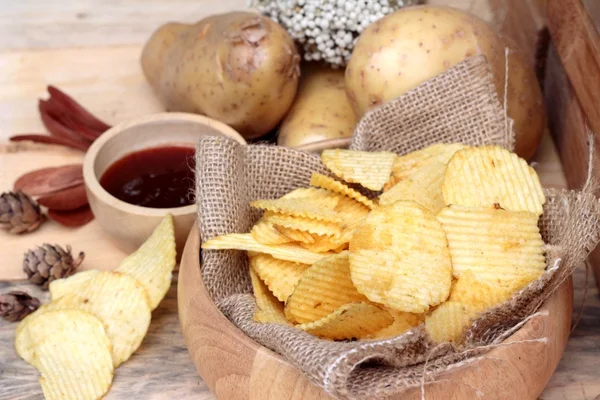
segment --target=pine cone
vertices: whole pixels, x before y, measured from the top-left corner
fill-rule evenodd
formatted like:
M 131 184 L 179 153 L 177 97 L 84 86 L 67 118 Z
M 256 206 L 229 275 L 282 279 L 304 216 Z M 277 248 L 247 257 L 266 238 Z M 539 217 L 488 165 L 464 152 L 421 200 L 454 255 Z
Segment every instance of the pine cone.
M 45 216 L 41 213 L 39 205 L 27 195 L 19 191 L 17 192 L 11 192 L 3 193 L 0 197 L 0 227 L 8 230 L 10 233 L 19 234 L 36 230 L 45 220 Z
M 38 309 L 41 303 L 37 298 L 31 296 L 25 292 L 21 291 L 12 291 L 2 295 L 0 295 L 0 317 L 12 322 L 20 321 L 28 315 Z
M 56 279 L 65 278 L 74 274 L 76 269 L 83 261 L 85 254 L 81 252 L 76 260 L 71 254 L 71 247 L 68 245 L 66 251 L 58 245 L 53 245 L 45 244 L 34 250 L 29 250 L 25 255 L 23 265 L 23 269 L 32 283 L 39 285 L 46 289 L 52 281 Z

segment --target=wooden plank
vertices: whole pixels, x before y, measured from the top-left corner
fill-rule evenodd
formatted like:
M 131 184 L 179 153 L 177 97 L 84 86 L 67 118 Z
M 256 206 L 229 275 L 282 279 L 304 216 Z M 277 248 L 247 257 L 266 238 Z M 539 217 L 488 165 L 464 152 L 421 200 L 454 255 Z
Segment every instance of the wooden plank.
M 0 38 L 0 49 L 36 49 L 123 45 L 144 43 L 155 28 L 168 21 L 194 22 L 208 15 L 246 8 L 249 0 L 171 0 L 167 1 L 155 0 L 110 0 L 106 1 L 90 0 L 65 1 L 49 0 L 30 0 L 24 1 L 0 0 L 0 25 L 3 29 Z

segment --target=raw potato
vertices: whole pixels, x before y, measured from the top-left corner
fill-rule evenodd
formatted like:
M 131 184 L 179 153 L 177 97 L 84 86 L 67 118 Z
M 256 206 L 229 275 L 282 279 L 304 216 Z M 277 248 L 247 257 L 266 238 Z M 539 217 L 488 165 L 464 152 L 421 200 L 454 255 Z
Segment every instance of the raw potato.
M 360 36 L 346 70 L 346 89 L 355 112 L 360 117 L 369 109 L 403 94 L 429 79 L 445 71 L 467 58 L 480 54 L 485 55 L 491 67 L 499 100 L 503 103 L 505 78 L 505 49 L 509 47 L 508 67 L 509 73 L 507 98 L 508 114 L 515 122 L 516 142 L 515 153 L 528 160 L 533 156 L 545 127 L 543 101 L 536 77 L 531 67 L 512 42 L 498 35 L 491 26 L 473 15 L 451 8 L 431 6 L 421 6 L 401 9 L 370 25 Z
M 209 17 L 183 29 L 181 24 L 168 24 L 159 28 L 145 45 L 141 58 L 142 68 L 147 79 L 169 112 L 176 111 L 201 113 L 230 125 L 248 139 L 262 136 L 277 125 L 291 106 L 297 89 L 299 74 L 299 56 L 290 35 L 280 26 L 266 17 L 247 12 L 233 12 Z
M 295 101 L 281 124 L 278 136 L 278 144 L 283 146 L 294 147 L 323 140 L 341 138 L 350 138 L 358 121 L 346 95 L 344 80 L 344 73 L 342 69 L 334 70 L 324 66 L 312 63 L 302 64 L 302 75 Z

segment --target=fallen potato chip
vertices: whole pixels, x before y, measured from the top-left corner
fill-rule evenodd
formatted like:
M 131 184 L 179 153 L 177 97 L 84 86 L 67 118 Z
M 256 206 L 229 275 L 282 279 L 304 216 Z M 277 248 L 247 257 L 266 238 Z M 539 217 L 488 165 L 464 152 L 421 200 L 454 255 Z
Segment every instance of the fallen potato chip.
M 338 177 L 349 183 L 357 183 L 366 188 L 376 191 L 380 191 L 385 183 L 389 180 L 394 162 L 397 157 L 395 153 L 383 151 L 379 152 L 369 152 L 339 149 L 326 149 L 321 154 L 321 159 L 324 165 Z
M 271 323 L 290 324 L 285 317 L 283 309 L 283 303 L 279 302 L 276 297 L 272 294 L 258 275 L 251 267 L 249 271 L 257 306 L 254 317 L 254 321 L 262 323 Z
M 448 301 L 465 304 L 470 306 L 476 311 L 482 311 L 505 302 L 511 297 L 512 291 L 508 288 L 489 282 L 478 280 L 476 278 L 470 270 L 465 270 L 457 280 L 452 287 Z
M 328 257 L 316 262 L 303 273 L 291 296 L 287 299 L 284 312 L 289 321 L 300 323 L 306 323 L 315 321 L 325 317 L 342 306 L 350 303 L 367 302 L 367 298 L 356 290 L 350 278 L 349 261 L 348 251 Z
M 293 240 L 278 231 L 271 222 L 269 222 L 264 216 L 252 227 L 251 233 L 254 239 L 258 242 L 262 244 L 268 245 L 272 245 L 283 244 L 291 242 Z
M 442 186 L 446 165 L 436 160 L 433 160 L 418 168 L 410 175 L 401 180 L 392 188 L 379 197 L 379 205 L 386 205 L 392 204 L 398 201 L 413 201 L 420 204 L 431 212 L 435 214 L 444 207 L 444 202 L 442 194 Z
M 341 233 L 341 228 L 339 224 L 334 222 L 329 222 L 312 219 L 279 214 L 271 214 L 266 218 L 266 222 L 286 228 L 293 229 L 319 235 L 327 235 L 331 236 L 335 235 L 339 236 Z
M 291 199 L 258 200 L 252 202 L 249 204 L 253 207 L 282 214 L 319 220 L 333 222 L 339 222 L 340 218 L 335 211 L 333 211 L 334 206 L 330 209 L 325 207 L 320 204 L 312 204 L 301 198 L 295 198 Z
M 113 271 L 103 271 L 94 276 L 82 287 L 75 292 L 65 295 L 49 304 L 49 308 L 54 310 L 73 309 L 84 311 L 96 316 L 104 325 L 108 336 L 112 344 L 112 357 L 115 368 L 128 359 L 140 345 L 146 334 L 151 321 L 151 309 L 147 293 L 141 284 L 134 278 L 121 272 Z
M 251 234 L 230 234 L 216 237 L 207 241 L 202 244 L 202 249 L 211 250 L 216 250 L 233 249 L 249 251 L 268 254 L 278 259 L 307 264 L 311 264 L 332 254 L 325 253 L 316 253 L 305 249 L 298 245 L 292 244 L 285 244 L 273 246 L 271 245 L 264 245 L 256 241 Z
M 433 341 L 438 343 L 449 342 L 459 342 L 465 329 L 469 324 L 471 320 L 477 316 L 477 312 L 471 306 L 453 301 L 449 301 L 442 304 L 430 313 L 425 319 L 425 324 L 426 330 Z
M 312 187 L 307 188 L 298 188 L 292 191 L 281 197 L 281 199 L 302 199 L 311 203 L 323 206 L 329 209 L 333 209 L 337 204 L 338 199 L 335 193 L 328 190 Z
M 34 320 L 47 312 L 52 310 L 49 306 L 49 304 L 44 304 L 35 311 L 22 320 L 16 328 L 15 348 L 18 355 L 29 364 L 34 366 L 34 356 L 36 348 L 46 335 L 46 328 L 38 323 L 32 324 Z M 69 321 L 56 321 L 56 325 L 67 324 Z M 61 318 L 69 318 L 62 315 Z
M 249 254 L 250 266 L 258 275 L 277 299 L 283 302 L 291 295 L 305 270 L 309 268 L 309 265 L 286 261 L 277 259 L 267 254 L 256 253 L 252 255 Z
M 376 204 L 361 193 L 334 179 L 318 173 L 313 173 L 311 179 L 310 186 L 318 187 L 329 190 L 333 192 L 341 194 L 353 199 L 364 205 L 370 209 L 376 208 Z
M 545 199 L 542 187 L 537 174 L 526 162 L 515 154 L 496 146 L 484 146 L 467 148 L 456 152 L 448 164 L 442 188 L 445 204 L 475 207 L 491 207 L 496 205 L 509 211 L 528 211 L 540 216 L 543 212 L 543 206 Z
M 416 203 L 399 201 L 391 205 L 381 206 L 371 211 L 364 221 L 355 231 L 350 242 L 350 270 L 352 280 L 358 291 L 374 302 L 384 305 L 394 310 L 415 313 L 425 313 L 430 307 L 441 303 L 447 299 L 451 285 L 452 269 L 446 236 L 441 225 L 432 213 Z
M 437 217 L 446 233 L 452 260 L 454 276 L 459 277 L 466 271 L 471 271 L 476 279 L 493 283 L 506 287 L 513 285 L 514 281 L 532 280 L 541 275 L 546 266 L 546 261 L 543 249 L 544 244 L 538 226 L 538 216 L 534 213 L 523 211 L 519 212 L 490 208 L 473 208 L 457 206 L 450 206 L 441 210 Z
M 387 310 L 395 321 L 392 324 L 376 332 L 368 338 L 373 339 L 383 339 L 398 336 L 421 324 L 424 320 L 424 314 L 416 314 L 397 311 L 389 309 Z
M 24 335 L 29 337 L 31 348 L 27 350 L 31 356 L 27 361 L 38 369 L 41 374 L 40 381 L 45 398 L 49 400 L 93 400 L 101 398 L 109 391 L 112 382 L 114 370 L 111 355 L 111 344 L 103 326 L 99 319 L 88 313 L 77 310 L 47 310 L 40 314 L 32 313 L 30 317 L 34 316 L 17 334 L 17 343 L 24 343 L 19 337 Z
M 172 272 L 176 265 L 176 247 L 173 220 L 171 215 L 166 215 L 147 240 L 142 244 L 138 250 L 131 254 L 122 261 L 116 271 L 124 273 L 134 278 L 145 288 L 150 302 L 151 310 L 154 310 L 160 303 L 165 296 L 171 286 L 172 280 Z
M 366 303 L 350 303 L 342 306 L 330 314 L 319 320 L 295 326 L 309 333 L 323 338 L 335 340 L 354 339 L 359 339 L 366 338 L 389 325 L 394 321 L 388 311 L 372 304 Z
M 345 195 L 337 194 L 339 197 L 338 203 L 335 210 L 341 218 L 344 229 L 348 229 L 353 230 L 357 225 L 361 223 L 368 214 L 370 210 L 367 206 Z
M 299 230 L 285 227 L 277 225 L 274 225 L 275 229 L 280 233 L 287 237 L 294 242 L 298 242 L 302 244 L 307 244 L 314 243 L 315 239 L 313 235 L 309 232 Z
M 101 271 L 95 270 L 88 270 L 75 273 L 75 274 L 67 278 L 57 279 L 51 282 L 49 286 L 49 289 L 51 301 L 55 301 L 59 298 L 65 295 L 76 291 L 80 288 L 87 284 L 89 280 Z

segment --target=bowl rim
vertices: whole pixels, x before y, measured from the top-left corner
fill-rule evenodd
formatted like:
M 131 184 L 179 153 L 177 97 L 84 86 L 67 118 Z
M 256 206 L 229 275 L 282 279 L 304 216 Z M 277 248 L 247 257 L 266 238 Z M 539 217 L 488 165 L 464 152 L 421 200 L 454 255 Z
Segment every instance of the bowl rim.
M 245 139 L 234 129 L 224 123 L 202 115 L 179 112 L 162 112 L 143 116 L 119 123 L 110 128 L 94 141 L 84 156 L 83 167 L 84 187 L 109 206 L 127 214 L 144 216 L 161 217 L 169 214 L 173 216 L 186 215 L 196 212 L 196 204 L 181 207 L 167 208 L 152 208 L 139 206 L 127 203 L 113 196 L 102 187 L 94 170 L 94 164 L 99 153 L 110 140 L 133 127 L 156 122 L 180 122 L 185 121 L 210 126 L 224 135 L 235 140 L 241 144 L 246 145 Z

